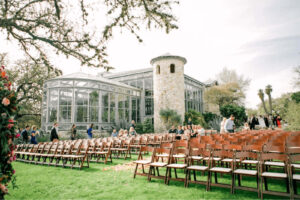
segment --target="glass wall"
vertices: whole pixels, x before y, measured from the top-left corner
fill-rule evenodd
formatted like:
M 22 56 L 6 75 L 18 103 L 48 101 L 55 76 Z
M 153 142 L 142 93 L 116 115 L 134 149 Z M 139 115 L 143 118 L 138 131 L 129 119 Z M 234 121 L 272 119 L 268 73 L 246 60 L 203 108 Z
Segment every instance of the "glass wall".
M 96 128 L 102 129 L 106 127 L 120 126 L 120 123 L 127 127 L 132 119 L 137 121 L 141 119 L 138 115 L 140 97 L 141 93 L 138 89 L 126 88 L 115 85 L 110 85 L 107 83 L 103 84 L 100 82 L 85 80 L 86 81 L 78 80 L 74 80 L 74 86 L 73 84 L 73 80 L 52 80 L 45 83 L 43 92 L 42 111 L 42 128 L 49 131 L 53 125 L 54 122 L 58 122 L 59 126 L 59 130 L 66 130 L 70 129 L 72 124 L 75 123 L 79 129 L 85 129 L 92 123 L 94 123 Z

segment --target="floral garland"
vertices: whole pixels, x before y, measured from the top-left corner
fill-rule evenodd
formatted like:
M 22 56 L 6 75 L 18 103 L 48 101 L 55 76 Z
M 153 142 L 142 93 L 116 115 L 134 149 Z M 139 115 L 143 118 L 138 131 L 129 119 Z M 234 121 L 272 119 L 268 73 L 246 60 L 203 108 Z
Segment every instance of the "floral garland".
M 13 180 L 13 175 L 16 173 L 12 166 L 12 161 L 16 160 L 16 156 L 14 154 L 15 146 L 13 143 L 14 138 L 20 137 L 20 133 L 15 133 L 16 127 L 16 123 L 14 119 L 19 109 L 17 103 L 17 95 L 15 91 L 11 90 L 11 83 L 6 73 L 3 65 L 0 69 L 0 116 L 1 114 L 0 121 L 0 170 L 1 168 L 0 175 L 0 199 L 3 199 L 5 194 L 9 193 L 8 192 L 7 186 L 10 181 Z

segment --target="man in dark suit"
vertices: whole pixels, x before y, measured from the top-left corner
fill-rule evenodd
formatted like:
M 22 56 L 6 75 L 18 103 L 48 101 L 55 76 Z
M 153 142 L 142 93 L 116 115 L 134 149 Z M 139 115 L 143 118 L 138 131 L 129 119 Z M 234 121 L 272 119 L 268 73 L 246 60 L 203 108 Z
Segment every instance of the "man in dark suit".
M 177 133 L 177 128 L 176 130 L 175 126 L 172 126 L 170 130 L 169 129 L 169 133 Z
M 259 124 L 258 123 L 258 119 L 253 115 L 251 115 L 251 119 L 250 117 L 249 122 L 250 130 L 254 130 L 255 129 L 255 125 Z
M 23 140 L 24 143 L 27 144 L 28 144 L 29 136 L 29 131 L 30 127 L 27 125 L 26 127 L 21 133 Z
M 269 124 L 268 115 L 265 115 L 264 117 L 264 121 L 267 128 L 269 128 Z
M 57 132 L 57 130 L 58 124 L 56 123 L 54 123 L 54 125 L 51 131 L 50 138 L 51 142 L 52 141 L 55 139 L 59 140 L 57 139 L 59 139 Z

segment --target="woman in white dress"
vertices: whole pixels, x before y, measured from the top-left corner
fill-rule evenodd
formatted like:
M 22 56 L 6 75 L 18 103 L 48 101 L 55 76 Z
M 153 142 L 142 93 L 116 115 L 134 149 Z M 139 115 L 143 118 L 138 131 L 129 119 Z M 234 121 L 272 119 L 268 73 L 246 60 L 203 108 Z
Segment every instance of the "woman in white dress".
M 227 119 L 228 118 L 224 117 L 220 125 L 220 133 L 225 133 L 225 124 Z
M 259 125 L 261 129 L 265 129 L 266 127 L 266 125 L 263 117 L 260 115 L 258 119 Z

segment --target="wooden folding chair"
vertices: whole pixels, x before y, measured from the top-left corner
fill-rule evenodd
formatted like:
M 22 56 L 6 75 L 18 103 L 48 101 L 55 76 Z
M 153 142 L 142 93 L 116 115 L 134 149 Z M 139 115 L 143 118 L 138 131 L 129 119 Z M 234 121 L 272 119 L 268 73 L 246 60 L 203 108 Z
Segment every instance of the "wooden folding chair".
M 210 150 L 206 149 L 206 145 L 205 144 L 201 144 L 198 140 L 193 140 L 195 141 L 190 141 L 189 150 L 188 162 L 188 166 L 186 169 L 186 175 L 185 186 L 188 187 L 189 183 L 193 183 L 206 185 L 206 190 L 208 186 L 208 181 L 201 181 L 196 179 L 196 172 L 200 172 L 203 174 L 209 170 L 209 166 L 208 166 L 210 162 L 200 162 L 202 161 L 204 157 L 210 157 Z M 191 180 L 191 172 L 193 172 L 194 177 L 194 181 Z
M 52 143 L 46 143 L 45 142 L 44 147 L 40 153 L 36 155 L 37 161 L 36 159 L 36 164 L 44 164 L 45 160 L 43 158 L 48 155 L 52 145 Z
M 289 180 L 290 186 L 289 184 L 290 190 L 290 198 L 293 199 L 300 199 L 300 194 L 298 194 L 297 186 L 297 182 L 300 182 L 300 148 L 295 148 L 297 146 L 292 146 L 291 148 L 287 147 L 288 158 L 289 164 L 288 163 Z M 299 146 L 300 147 L 300 144 L 298 144 Z
M 217 146 L 219 145 L 213 145 L 216 147 L 212 147 L 211 151 L 211 155 L 209 160 L 210 164 L 210 167 L 208 175 L 208 191 L 210 191 L 211 187 L 212 186 L 216 186 L 224 188 L 229 188 L 231 189 L 231 193 L 233 193 L 233 181 L 234 183 L 233 174 L 233 170 L 234 164 L 233 166 L 234 159 L 235 149 L 221 149 Z M 218 183 L 217 175 L 218 173 L 223 174 L 229 174 L 231 178 L 231 185 L 229 184 Z M 230 168 L 216 165 L 216 162 L 215 158 L 219 158 L 224 159 L 226 158 L 231 159 L 231 162 L 229 162 L 230 166 Z M 212 183 L 211 178 L 212 177 L 212 173 L 214 173 L 215 177 L 215 183 Z
M 111 142 L 102 142 L 97 146 L 100 148 L 96 148 L 96 151 L 94 153 L 96 160 L 96 162 L 103 162 L 105 164 L 108 162 L 112 162 L 111 148 L 112 144 Z
M 235 189 L 241 189 L 241 190 L 257 192 L 259 198 L 260 194 L 259 179 L 259 166 L 258 162 L 259 158 L 259 152 L 253 152 L 242 150 L 244 151 L 239 151 L 235 152 L 234 167 L 233 175 L 234 174 L 233 180 L 234 178 L 233 187 L 233 194 L 235 191 Z M 246 176 L 255 177 L 256 179 L 257 187 L 255 188 L 243 186 L 241 184 L 241 176 Z M 242 167 L 241 163 L 243 163 L 243 161 L 247 161 L 246 163 L 253 164 L 255 164 L 255 169 L 251 169 L 253 168 L 251 166 L 250 169 L 246 169 Z M 235 181 L 237 177 L 238 179 L 238 185 L 237 187 Z M 241 162 L 236 162 L 239 160 Z M 253 162 L 249 162 L 249 161 L 251 161 Z
M 260 167 L 261 173 L 260 171 L 261 187 L 261 199 L 263 199 L 263 195 L 266 194 L 274 195 L 279 196 L 284 196 L 288 197 L 290 196 L 289 191 L 289 181 L 286 167 L 287 161 L 287 155 L 283 153 L 278 153 L 262 152 L 260 158 L 261 156 L 260 163 Z M 267 179 L 277 179 L 282 180 L 286 183 L 287 193 L 283 192 L 273 191 L 268 190 L 268 186 Z M 271 169 L 266 167 L 265 163 L 270 161 L 268 160 L 275 160 L 284 163 L 284 171 L 282 172 L 272 171 L 268 171 Z
M 148 165 L 150 166 L 148 176 L 148 181 L 151 181 L 151 178 L 156 178 L 165 180 L 165 176 L 161 176 L 159 173 L 159 168 L 164 168 L 169 164 L 170 160 L 170 155 L 172 150 L 171 149 L 163 148 L 155 148 L 152 155 L 151 161 L 153 161 Z M 158 158 L 157 155 L 160 154 L 165 154 L 169 155 L 166 159 L 166 161 L 164 162 L 157 162 Z M 155 173 L 155 168 L 157 172 L 157 176 Z
M 135 161 L 134 162 L 136 165 L 134 173 L 134 178 L 137 176 L 135 175 L 148 176 L 149 171 L 147 174 L 145 171 L 144 167 L 145 165 L 149 165 L 152 162 L 151 157 L 146 159 L 144 159 L 144 155 L 154 151 L 154 148 L 152 147 L 141 146 L 140 149 L 139 156 L 138 154 L 138 159 Z M 142 173 L 138 172 L 138 166 L 141 165 L 142 167 Z
M 187 160 L 189 150 L 188 147 L 188 141 L 184 140 L 182 140 L 174 142 L 173 147 L 171 152 L 170 161 L 168 165 L 166 166 L 167 170 L 166 169 L 165 183 L 168 184 L 169 184 L 170 180 L 179 181 L 186 183 L 185 178 L 179 178 L 177 175 L 177 171 L 178 169 L 185 170 L 187 166 L 188 158 Z M 175 178 L 173 178 L 171 177 L 172 169 L 174 169 L 175 174 Z M 178 164 L 179 159 L 183 161 L 184 162 L 179 163 Z

